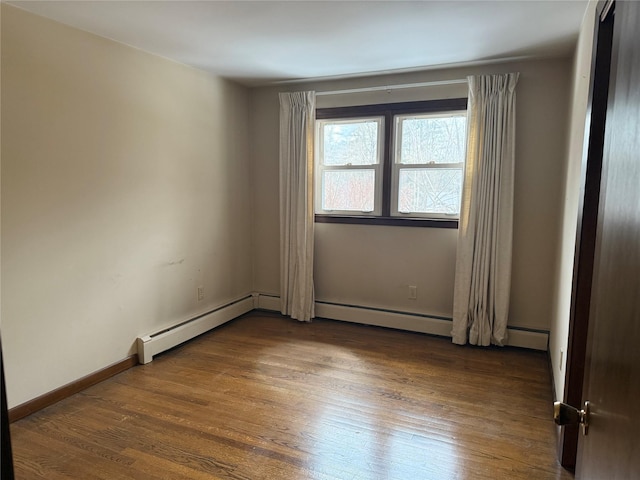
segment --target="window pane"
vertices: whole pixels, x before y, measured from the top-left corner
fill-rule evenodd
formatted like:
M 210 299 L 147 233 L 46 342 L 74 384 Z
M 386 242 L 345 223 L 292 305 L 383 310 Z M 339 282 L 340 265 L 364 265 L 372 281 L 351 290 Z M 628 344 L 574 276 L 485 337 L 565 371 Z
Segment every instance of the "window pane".
M 341 210 L 365 212 L 370 212 L 374 210 L 375 188 L 375 170 L 363 169 L 348 171 L 326 171 L 323 173 L 322 190 L 322 210 Z
M 399 174 L 398 199 L 398 211 L 402 213 L 428 213 L 451 214 L 457 215 L 459 213 L 461 197 L 462 169 L 435 168 L 431 169 L 427 168 L 422 169 L 414 168 L 412 169 L 400 169 Z
M 323 140 L 323 164 L 328 166 L 345 165 L 372 165 L 378 163 L 378 135 L 380 120 L 350 120 L 348 121 L 332 121 L 323 124 L 322 134 Z
M 401 138 L 397 140 L 396 163 L 409 164 L 452 163 L 464 163 L 466 140 L 466 115 L 427 116 L 397 117 L 397 129 Z

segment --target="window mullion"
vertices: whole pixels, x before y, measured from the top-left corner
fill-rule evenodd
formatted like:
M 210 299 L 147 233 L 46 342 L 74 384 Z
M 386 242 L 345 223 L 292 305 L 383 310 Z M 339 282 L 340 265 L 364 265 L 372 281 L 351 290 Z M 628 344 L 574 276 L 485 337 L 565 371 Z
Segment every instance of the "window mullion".
M 393 144 L 392 140 L 393 118 L 392 112 L 386 112 L 384 116 L 384 127 L 383 150 L 383 178 L 382 201 L 382 215 L 388 218 L 391 214 L 391 200 L 392 178 L 392 152 Z

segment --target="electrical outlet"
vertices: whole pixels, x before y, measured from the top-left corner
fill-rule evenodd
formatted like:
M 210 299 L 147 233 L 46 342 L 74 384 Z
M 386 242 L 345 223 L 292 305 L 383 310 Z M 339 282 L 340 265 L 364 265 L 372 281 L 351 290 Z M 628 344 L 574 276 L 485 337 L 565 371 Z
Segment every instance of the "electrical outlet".
M 409 288 L 409 293 L 408 298 L 411 299 L 417 299 L 417 286 L 414 286 L 410 285 Z
M 198 286 L 197 289 L 197 299 L 198 301 L 202 301 L 204 298 L 204 290 L 203 286 Z

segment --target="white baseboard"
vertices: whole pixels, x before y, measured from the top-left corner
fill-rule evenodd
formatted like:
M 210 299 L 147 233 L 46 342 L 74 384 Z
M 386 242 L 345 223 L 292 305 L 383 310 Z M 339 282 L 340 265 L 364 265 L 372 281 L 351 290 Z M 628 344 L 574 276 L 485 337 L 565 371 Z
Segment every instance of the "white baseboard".
M 397 312 L 358 306 L 352 306 L 320 302 L 315 303 L 315 312 L 317 317 L 404 330 L 417 332 L 446 337 L 451 337 L 452 324 L 451 319 L 442 318 L 421 314 Z M 547 351 L 549 334 L 543 331 L 507 327 L 508 337 L 507 345 L 529 349 Z M 271 295 L 258 294 L 257 308 L 265 310 L 280 311 L 280 297 Z
M 357 323 L 411 331 L 441 336 L 451 336 L 451 321 L 432 317 L 424 315 L 417 315 L 373 309 L 363 307 L 347 306 L 317 302 L 316 301 L 315 310 L 318 317 Z
M 253 310 L 257 309 L 280 312 L 280 296 L 254 293 L 222 306 L 205 314 L 154 333 L 139 337 L 137 341 L 139 363 L 144 364 L 151 362 L 154 356 Z M 344 305 L 325 302 L 315 302 L 316 316 L 329 319 L 410 331 L 446 337 L 451 337 L 451 320 L 427 315 L 393 311 L 357 306 Z M 508 345 L 537 350 L 548 351 L 548 332 L 514 328 L 508 328 Z
M 137 338 L 137 346 L 139 363 L 144 364 L 151 362 L 154 356 L 178 345 L 242 315 L 254 309 L 255 296 L 250 295 L 219 307 L 207 313 L 190 320 L 178 323 L 176 326 L 164 329 L 159 332 Z
M 279 296 L 260 294 L 257 294 L 258 300 L 256 307 L 258 309 L 281 312 L 280 300 Z
M 544 331 L 518 329 L 507 327 L 508 337 L 506 345 L 543 351 L 548 351 L 549 333 Z

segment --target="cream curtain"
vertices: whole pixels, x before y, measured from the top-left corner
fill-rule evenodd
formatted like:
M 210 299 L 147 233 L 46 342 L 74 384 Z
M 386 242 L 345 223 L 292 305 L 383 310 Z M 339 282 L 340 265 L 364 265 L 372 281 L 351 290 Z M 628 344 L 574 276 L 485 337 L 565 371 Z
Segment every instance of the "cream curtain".
M 454 343 L 486 346 L 490 344 L 503 345 L 507 338 L 507 328 L 511 275 L 514 160 L 515 142 L 515 90 L 519 73 L 469 77 L 469 109 L 466 165 L 458 237 L 452 337 Z
M 314 245 L 313 168 L 315 117 L 315 92 L 310 92 L 280 93 L 280 211 L 281 313 L 302 321 L 310 321 L 314 316 L 313 265 Z

